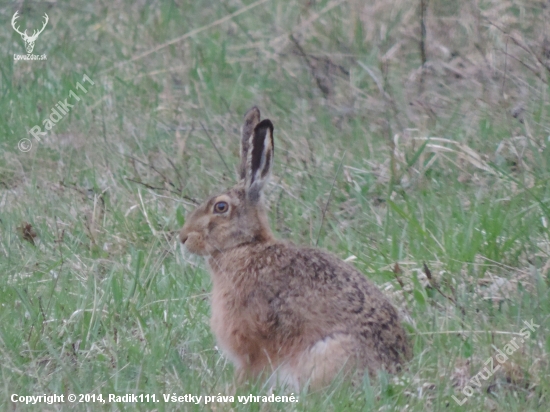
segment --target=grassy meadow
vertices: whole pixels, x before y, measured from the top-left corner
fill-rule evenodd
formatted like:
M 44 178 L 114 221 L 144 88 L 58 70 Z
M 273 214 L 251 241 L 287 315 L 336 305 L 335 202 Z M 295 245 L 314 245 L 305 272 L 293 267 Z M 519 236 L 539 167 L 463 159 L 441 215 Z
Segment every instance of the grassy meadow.
M 548 411 L 550 397 L 550 2 L 541 0 L 308 0 L 228 0 L 199 2 L 179 0 L 111 0 L 38 2 L 21 0 L 0 3 L 0 411 L 176 411 Z M 164 402 L 162 395 L 290 395 L 289 389 L 265 387 L 262 381 L 237 386 L 232 365 L 218 350 L 209 326 L 211 280 L 203 260 L 183 253 L 177 236 L 186 216 L 204 197 L 235 183 L 242 115 L 254 104 L 275 124 L 275 166 L 266 194 L 272 228 L 279 237 L 304 245 L 318 245 L 349 261 L 375 282 L 401 311 L 414 348 L 414 357 L 400 376 L 383 375 L 356 387 L 341 379 L 321 392 L 296 394 L 298 403 L 231 402 L 199 403 Z M 24 404 L 13 402 L 12 395 L 65 394 L 155 394 L 161 402 Z M 36 40 L 33 54 L 48 56 L 43 61 L 14 61 L 14 54 L 26 54 L 23 41 L 10 24 L 17 9 L 21 29 L 39 29 L 47 12 L 50 21 Z M 36 138 L 28 132 L 37 124 L 43 132 L 53 109 L 60 114 L 47 132 Z M 497 370 L 479 377 L 491 358 Z M 520 335 L 526 322 L 536 324 L 528 336 Z M 508 350 L 510 354 L 499 364 L 495 355 Z

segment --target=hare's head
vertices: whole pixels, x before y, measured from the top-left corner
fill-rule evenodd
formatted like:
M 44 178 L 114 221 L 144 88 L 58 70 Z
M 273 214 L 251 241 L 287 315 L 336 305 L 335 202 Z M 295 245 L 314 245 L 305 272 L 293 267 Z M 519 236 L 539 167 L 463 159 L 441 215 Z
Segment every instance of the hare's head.
M 273 136 L 273 124 L 267 119 L 260 121 L 260 112 L 257 107 L 253 107 L 246 113 L 242 129 L 241 144 L 241 160 L 239 168 L 239 182 L 234 187 L 223 193 L 213 196 L 206 200 L 194 211 L 189 215 L 185 224 L 180 233 L 180 241 L 186 245 L 190 252 L 201 255 L 210 255 L 230 249 L 241 245 L 268 241 L 273 239 L 262 202 L 262 189 L 269 178 L 273 162 L 274 147 Z

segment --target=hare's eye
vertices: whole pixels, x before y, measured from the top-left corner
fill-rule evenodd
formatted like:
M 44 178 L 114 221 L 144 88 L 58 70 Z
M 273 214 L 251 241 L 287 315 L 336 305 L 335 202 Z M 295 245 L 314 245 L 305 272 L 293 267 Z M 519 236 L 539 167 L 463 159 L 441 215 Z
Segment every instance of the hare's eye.
M 226 213 L 229 208 L 229 206 L 227 202 L 221 201 L 214 205 L 214 212 L 217 213 Z

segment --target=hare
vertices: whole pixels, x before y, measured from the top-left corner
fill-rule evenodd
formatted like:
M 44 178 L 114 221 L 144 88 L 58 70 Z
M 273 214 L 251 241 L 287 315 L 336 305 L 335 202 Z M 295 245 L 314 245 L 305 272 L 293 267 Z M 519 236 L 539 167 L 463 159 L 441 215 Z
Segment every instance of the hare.
M 260 121 L 260 110 L 255 106 L 246 113 L 242 130 L 239 173 L 240 182 L 225 192 L 211 197 L 190 214 L 180 234 L 180 240 L 191 253 L 206 256 L 213 283 L 211 326 L 219 346 L 235 365 L 238 378 L 266 376 L 299 389 L 306 387 L 319 388 L 326 386 L 338 375 L 367 370 L 373 377 L 380 368 L 394 373 L 411 355 L 411 349 L 395 308 L 374 284 L 352 266 L 318 248 L 299 247 L 273 237 L 262 201 L 262 190 L 270 176 L 274 157 L 273 123 L 267 119 Z

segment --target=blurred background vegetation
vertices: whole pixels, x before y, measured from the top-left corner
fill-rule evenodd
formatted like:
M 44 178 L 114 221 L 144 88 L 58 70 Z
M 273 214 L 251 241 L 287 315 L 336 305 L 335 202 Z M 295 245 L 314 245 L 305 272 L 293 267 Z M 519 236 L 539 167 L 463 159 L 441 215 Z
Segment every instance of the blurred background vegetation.
M 208 325 L 210 280 L 203 261 L 182 255 L 176 236 L 187 214 L 200 199 L 235 182 L 242 114 L 254 104 L 275 123 L 275 171 L 266 195 L 271 223 L 278 236 L 302 245 L 319 245 L 348 260 L 377 283 L 401 310 L 415 348 L 415 357 L 401 376 L 386 376 L 357 388 L 339 381 L 326 391 L 301 395 L 298 404 L 217 404 L 212 406 L 181 404 L 80 404 L 74 410 L 447 410 L 547 410 L 549 391 L 550 186 L 549 80 L 550 76 L 550 2 L 540 0 L 377 0 L 295 1 L 291 0 L 153 1 L 13 1 L 0 4 L 0 390 L 0 402 L 6 410 L 59 410 L 69 406 L 22 406 L 11 403 L 10 394 L 128 393 L 216 395 L 269 393 L 261 382 L 236 388 L 230 364 L 217 349 Z M 477 387 L 470 379 L 532 319 L 541 326 L 494 375 Z M 37 39 L 33 54 L 47 54 L 46 61 L 14 61 L 13 54 L 25 54 L 24 43 L 10 23 L 18 9 L 20 29 L 38 29 L 46 12 L 50 22 Z M 29 134 L 64 99 L 75 106 L 39 141 Z M 466 385 L 474 387 L 474 394 L 460 407 L 451 397 L 463 398 Z M 33 147 L 26 153 L 17 148 L 21 139 L 29 139 Z

